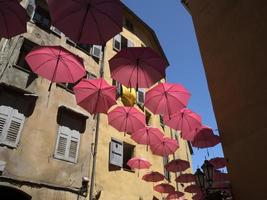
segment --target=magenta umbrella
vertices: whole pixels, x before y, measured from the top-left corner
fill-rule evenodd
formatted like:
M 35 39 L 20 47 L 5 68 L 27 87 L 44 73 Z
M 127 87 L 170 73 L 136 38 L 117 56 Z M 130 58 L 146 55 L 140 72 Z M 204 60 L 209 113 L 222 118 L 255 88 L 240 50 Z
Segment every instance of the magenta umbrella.
M 166 199 L 169 200 L 177 200 L 184 196 L 184 193 L 179 191 L 175 191 L 170 193 L 169 194 Z
M 116 104 L 116 87 L 114 86 L 109 85 L 103 78 L 98 78 L 100 79 L 83 79 L 74 87 L 74 91 L 77 103 L 80 106 L 86 110 L 91 114 L 103 113 L 107 113 L 110 107 Z
M 166 170 L 172 172 L 180 172 L 184 171 L 189 168 L 190 168 L 190 163 L 188 161 L 180 159 L 176 159 L 171 161 L 165 165 Z
M 139 175 L 139 170 L 142 169 L 146 169 L 150 168 L 151 164 L 150 162 L 143 158 L 136 157 L 131 159 L 127 162 L 127 164 L 128 166 L 132 168 L 130 169 L 138 169 L 138 177 Z
M 147 88 L 151 86 L 160 80 L 165 77 L 165 70 L 167 66 L 167 62 L 157 53 L 149 47 L 132 47 L 130 48 L 126 48 L 117 53 L 114 57 L 109 60 L 110 69 L 111 73 L 111 77 L 127 87 L 132 88 Z
M 175 189 L 172 185 L 164 183 L 160 183 L 162 184 L 159 184 L 155 186 L 154 185 L 154 190 L 162 194 L 165 193 L 170 193 L 175 191 Z
M 26 11 L 20 4 L 17 0 L 0 0 L 0 38 L 3 37 L 7 39 L 13 38 L 12 37 L 26 32 L 27 30 L 27 22 L 28 20 Z
M 197 193 L 199 194 L 195 194 L 192 198 L 192 200 L 204 200 L 204 197 L 202 193 Z
M 139 129 L 143 128 L 145 125 L 145 115 L 134 107 L 130 107 L 118 106 L 117 107 L 108 113 L 108 120 L 109 124 L 121 132 L 127 132 L 131 133 L 138 130 Z
M 142 128 L 138 130 L 133 133 L 132 132 L 131 138 L 139 144 L 144 144 L 148 146 L 149 145 L 157 144 L 158 143 L 162 140 L 164 135 L 158 128 L 154 128 L 146 126 L 147 127 Z
M 176 130 L 180 130 L 182 138 L 186 140 L 193 141 L 194 138 L 196 134 L 193 131 L 201 126 L 201 116 L 187 108 L 184 108 L 171 115 L 170 116 L 166 115 L 163 117 L 164 123 L 171 128 L 175 129 Z
M 221 157 L 216 157 L 211 159 L 210 158 L 209 163 L 212 164 L 215 169 L 219 169 L 225 167 L 227 162 L 225 158 Z
M 184 173 L 186 174 L 182 174 L 176 178 L 176 182 L 183 183 L 188 183 L 195 182 L 195 176 L 194 175 L 189 173 Z
M 191 185 L 187 186 L 184 190 L 185 192 L 190 193 L 200 193 L 201 191 L 200 187 L 196 185 Z
M 165 137 L 158 143 L 154 144 L 150 146 L 150 148 L 153 154 L 163 156 L 167 156 L 174 153 L 179 147 L 178 141 L 177 140 L 166 137 Z
M 52 24 L 60 30 L 67 36 L 76 42 L 84 44 L 96 44 L 103 45 L 109 40 L 122 31 L 123 17 L 123 10 L 121 2 L 118 0 L 66 0 L 62 1 L 58 0 L 48 0 L 48 4 L 52 20 Z
M 205 148 L 212 147 L 220 143 L 221 142 L 220 137 L 214 134 L 212 129 L 206 126 L 203 126 L 197 134 L 193 141 L 192 142 L 192 146 L 199 148 Z
M 148 91 L 146 92 L 145 101 L 145 105 L 149 110 L 155 114 L 168 115 L 170 115 L 178 110 L 182 110 L 181 109 L 186 107 L 190 98 L 191 95 L 182 85 L 178 84 L 164 83 L 160 83 Z
M 43 47 L 37 48 L 31 51 L 25 58 L 25 59 L 31 68 L 33 72 L 51 81 L 49 89 L 50 92 L 52 82 L 56 82 L 59 83 L 63 82 L 68 83 L 74 83 L 81 79 L 81 78 L 85 76 L 86 72 L 80 58 L 63 48 L 58 46 L 51 46 L 49 47 Z
M 150 172 L 146 174 L 142 177 L 142 180 L 149 182 L 156 182 L 164 180 L 165 176 L 158 172 L 154 171 L 153 171 L 151 172 Z
M 225 182 L 229 181 L 229 174 L 228 173 L 224 173 L 217 170 L 214 171 L 213 180 L 216 182 Z

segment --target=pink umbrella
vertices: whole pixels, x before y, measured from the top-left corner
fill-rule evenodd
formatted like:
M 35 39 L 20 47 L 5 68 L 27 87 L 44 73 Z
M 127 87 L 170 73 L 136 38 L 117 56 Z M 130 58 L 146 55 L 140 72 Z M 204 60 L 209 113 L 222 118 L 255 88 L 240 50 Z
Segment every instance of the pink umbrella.
M 119 106 L 117 107 L 108 113 L 108 121 L 110 125 L 111 125 L 119 131 L 124 132 L 129 132 L 131 133 L 135 131 L 144 127 L 145 125 L 145 115 L 134 107 L 129 107 Z
M 58 0 L 48 0 L 48 4 L 52 20 L 52 24 L 60 30 L 66 35 L 74 41 L 79 43 L 86 44 L 96 44 L 103 45 L 109 40 L 122 31 L 123 13 L 122 3 L 118 0 L 66 0 L 62 1 Z
M 204 200 L 204 197 L 202 193 L 199 193 L 195 195 L 192 197 L 192 200 Z
M 169 193 L 169 194 L 166 199 L 169 200 L 178 200 L 185 195 L 183 194 L 185 193 L 178 191 L 173 192 Z
M 166 164 L 165 167 L 167 171 L 174 172 L 180 172 L 184 171 L 189 168 L 190 168 L 190 163 L 188 161 L 180 159 L 175 159 L 177 160 L 173 160 Z
M 227 173 L 223 173 L 217 170 L 214 171 L 213 180 L 216 182 L 225 182 L 229 181 L 229 174 Z
M 70 52 L 63 48 L 58 46 L 53 46 L 49 47 L 45 47 L 37 48 L 31 51 L 25 58 L 25 59 L 33 71 L 37 74 L 51 81 L 49 89 L 50 92 L 52 82 L 56 82 L 59 83 L 63 82 L 68 83 L 74 83 L 81 79 L 81 78 L 85 76 L 86 72 L 80 58 L 74 55 Z
M 159 143 L 151 145 L 150 147 L 153 154 L 163 156 L 167 156 L 174 153 L 179 147 L 178 141 L 177 140 L 166 137 L 164 137 Z
M 127 87 L 132 88 L 147 88 L 151 86 L 158 81 L 165 77 L 165 71 L 167 64 L 165 60 L 157 53 L 149 47 L 132 47 L 130 48 L 126 48 L 122 50 L 109 60 L 111 75 L 111 77 Z
M 150 168 L 151 164 L 150 162 L 143 158 L 136 157 L 131 159 L 127 162 L 127 164 L 128 166 L 132 168 L 130 169 L 138 169 L 138 177 L 139 175 L 139 169 L 146 169 Z
M 12 38 L 12 37 L 26 32 L 27 30 L 27 26 L 26 24 L 28 20 L 26 10 L 21 6 L 17 0 L 0 0 L 0 38 L 3 37 L 8 39 Z
M 182 138 L 186 140 L 193 141 L 195 135 L 193 131 L 201 126 L 201 117 L 196 113 L 187 108 L 185 108 L 169 116 L 167 115 L 165 115 L 163 119 L 165 124 L 171 128 L 175 129 L 176 130 L 180 130 L 182 135 Z
M 151 145 L 159 143 L 163 138 L 164 134 L 157 128 L 154 128 L 146 126 L 146 127 L 140 129 L 133 133 L 132 132 L 131 138 L 135 141 L 140 144 Z
M 162 184 L 159 184 L 155 186 L 154 185 L 154 190 L 160 193 L 170 193 L 175 191 L 175 189 L 172 185 L 164 183 L 160 183 Z
M 165 176 L 158 172 L 154 171 L 153 171 L 151 172 L 150 172 L 146 174 L 142 177 L 142 180 L 149 182 L 156 182 L 164 180 Z
M 211 160 L 210 158 L 209 163 L 212 164 L 215 169 L 219 169 L 225 167 L 227 162 L 225 158 L 221 157 L 217 157 L 212 159 Z
M 199 148 L 205 148 L 212 147 L 220 143 L 220 137 L 218 136 L 213 134 L 213 130 L 210 128 L 206 126 L 203 126 L 197 134 L 193 141 L 192 142 L 192 146 Z
M 77 103 L 79 105 L 90 113 L 92 114 L 103 113 L 107 113 L 108 109 L 112 106 L 116 104 L 116 87 L 114 86 L 109 85 L 103 78 L 98 78 L 100 79 L 83 79 L 74 87 L 74 91 Z
M 196 185 L 191 185 L 187 186 L 184 190 L 185 192 L 190 193 L 200 193 L 201 191 L 200 187 Z
M 176 178 L 176 182 L 183 183 L 188 183 L 195 182 L 195 176 L 194 175 L 189 173 L 184 173 L 186 174 L 182 174 Z
M 147 92 L 146 91 L 145 101 L 145 105 L 149 110 L 155 114 L 169 115 L 176 111 L 186 107 L 188 103 L 189 99 L 191 95 L 183 86 L 179 84 L 161 83 L 155 86 Z

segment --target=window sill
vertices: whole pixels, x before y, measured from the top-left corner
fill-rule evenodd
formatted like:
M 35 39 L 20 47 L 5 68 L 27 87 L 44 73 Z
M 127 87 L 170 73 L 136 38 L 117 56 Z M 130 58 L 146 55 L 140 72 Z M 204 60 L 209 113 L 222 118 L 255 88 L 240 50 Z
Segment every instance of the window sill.
M 29 74 L 35 75 L 37 77 L 39 76 L 30 70 L 26 69 L 25 68 L 15 64 L 14 63 L 13 67 L 22 71 Z
M 122 168 L 123 171 L 132 172 L 130 173 L 135 173 L 135 171 L 130 169 L 124 168 Z
M 57 156 L 53 156 L 54 159 L 57 160 L 69 163 L 70 164 L 76 164 L 79 162 L 74 162 L 66 159 L 55 157 Z

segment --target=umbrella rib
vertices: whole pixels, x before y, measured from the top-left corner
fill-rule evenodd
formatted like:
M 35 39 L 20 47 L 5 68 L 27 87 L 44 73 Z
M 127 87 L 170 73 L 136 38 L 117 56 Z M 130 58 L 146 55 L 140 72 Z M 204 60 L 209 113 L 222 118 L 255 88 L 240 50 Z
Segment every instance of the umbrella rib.
M 58 57 L 55 55 L 55 57 L 48 53 L 41 53 L 37 52 L 33 52 L 29 54 L 25 57 L 30 57 L 40 55 L 44 55 L 49 56 L 53 58 L 54 58 Z
M 96 25 L 96 28 L 99 35 L 102 41 L 101 42 L 101 43 L 105 41 L 103 38 L 103 36 L 100 29 L 99 30 L 99 25 L 97 21 L 95 16 L 94 16 L 93 12 L 90 12 L 91 15 Z
M 72 80 L 72 82 L 75 82 L 73 75 L 67 64 L 65 63 L 64 59 L 60 58 L 62 59 L 60 59 L 62 64 L 66 67 L 69 72 L 69 74 Z
M 40 70 L 38 69 L 49 62 L 54 60 L 54 57 L 53 59 L 47 60 L 36 67 L 34 71 L 38 72 L 36 71 Z
M 24 23 L 23 19 L 21 19 L 21 16 L 17 15 L 17 12 L 13 10 L 13 7 L 10 7 L 9 5 L 7 6 L 11 11 L 12 9 L 12 14 L 16 15 L 17 19 L 22 23 Z M 25 11 L 25 9 L 20 6 L 22 5 L 19 5 L 21 8 L 22 9 Z M 8 9 L 7 8 L 7 10 L 8 10 Z M 25 14 L 26 16 L 26 13 Z

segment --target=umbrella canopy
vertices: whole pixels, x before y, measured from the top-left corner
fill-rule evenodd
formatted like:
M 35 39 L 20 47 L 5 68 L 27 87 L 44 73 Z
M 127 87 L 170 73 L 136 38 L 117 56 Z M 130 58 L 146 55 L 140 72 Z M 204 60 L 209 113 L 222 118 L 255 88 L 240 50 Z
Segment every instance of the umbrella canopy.
M 201 191 L 200 187 L 196 185 L 191 185 L 187 186 L 184 190 L 185 192 L 190 193 L 200 193 Z
M 226 167 L 226 163 L 227 163 L 226 159 L 222 157 L 215 157 L 217 158 L 213 158 L 209 160 L 209 163 L 212 164 L 215 169 L 218 169 Z
M 174 153 L 179 147 L 178 141 L 177 140 L 166 137 L 164 137 L 159 143 L 151 145 L 150 147 L 153 154 L 163 156 L 167 156 Z
M 98 78 L 100 79 L 83 79 L 74 87 L 74 91 L 77 103 L 79 105 L 86 110 L 91 114 L 103 113 L 107 113 L 110 107 L 116 104 L 116 87 L 114 86 L 109 85 L 103 78 Z
M 202 193 L 199 193 L 195 195 L 192 197 L 192 200 L 204 200 L 204 197 Z
M 146 169 L 150 168 L 151 164 L 150 162 L 143 158 L 136 157 L 131 159 L 127 162 L 127 165 L 133 169 Z
M 167 171 L 174 172 L 180 172 L 184 171 L 189 168 L 190 168 L 190 163 L 187 161 L 180 159 L 175 159 L 177 160 L 173 160 L 166 164 L 165 167 Z
M 183 183 L 188 183 L 195 182 L 195 176 L 194 175 L 189 173 L 184 173 L 186 174 L 182 174 L 176 178 L 176 182 Z
M 186 107 L 190 98 L 191 95 L 182 85 L 178 84 L 164 83 L 160 83 L 148 91 L 146 92 L 145 101 L 145 105 L 149 110 L 155 114 L 168 115 L 169 115 L 176 111 Z
M 2 37 L 8 39 L 12 38 L 12 37 L 26 32 L 27 30 L 27 26 L 26 24 L 28 20 L 26 10 L 21 6 L 17 0 L 0 0 L 0 38 Z
M 165 77 L 165 71 L 167 64 L 165 60 L 153 50 L 149 47 L 132 47 L 130 48 L 126 48 L 117 53 L 114 57 L 109 60 L 110 69 L 111 73 L 111 77 L 127 87 L 132 88 L 147 88 L 151 86 L 160 80 Z
M 165 176 L 158 172 L 154 171 L 153 171 L 151 172 L 150 172 L 146 174 L 142 177 L 142 180 L 149 182 L 156 182 L 164 180 Z
M 229 174 L 228 173 L 224 173 L 217 170 L 215 170 L 214 173 L 213 177 L 213 181 L 218 182 L 228 182 L 229 180 Z
M 157 128 L 154 128 L 146 126 L 146 127 L 140 129 L 133 133 L 132 132 L 131 138 L 139 144 L 151 145 L 159 143 L 163 138 L 164 134 Z
M 86 72 L 80 58 L 74 55 L 70 52 L 63 48 L 58 46 L 52 46 L 48 47 L 43 47 L 37 48 L 31 51 L 25 58 L 25 59 L 31 68 L 33 72 L 53 82 L 62 83 L 60 82 L 70 83 L 74 83 L 81 79 L 81 78 L 85 76 Z
M 155 186 L 154 185 L 154 190 L 160 193 L 168 193 L 175 192 L 175 189 L 172 185 L 164 183 L 160 183 L 162 184 L 159 184 Z
M 192 142 L 192 146 L 194 147 L 201 148 L 205 148 L 212 147 L 220 143 L 221 142 L 220 137 L 214 134 L 212 129 L 206 126 L 203 126 L 197 134 L 196 136 Z
M 123 17 L 123 10 L 121 2 L 118 0 L 74 0 L 66 0 L 62 1 L 56 0 L 48 0 L 48 4 L 52 20 L 52 24 L 60 30 L 67 36 L 74 41 L 79 43 L 86 44 L 94 44 L 103 45 L 109 40 L 122 31 Z
M 187 108 L 184 108 L 171 115 L 170 116 L 166 115 L 163 117 L 164 123 L 171 128 L 175 129 L 176 130 L 180 130 L 182 138 L 186 140 L 193 141 L 195 135 L 193 131 L 201 126 L 201 116 Z
M 174 191 L 176 192 L 171 192 L 167 197 L 166 199 L 169 200 L 179 200 L 181 196 L 182 198 L 184 195 L 184 193 L 179 191 Z
M 117 107 L 108 113 L 108 120 L 109 124 L 115 128 L 119 131 L 124 132 L 129 132 L 131 133 L 135 131 L 144 127 L 145 125 L 145 115 L 134 107 L 129 107 L 119 106 Z

